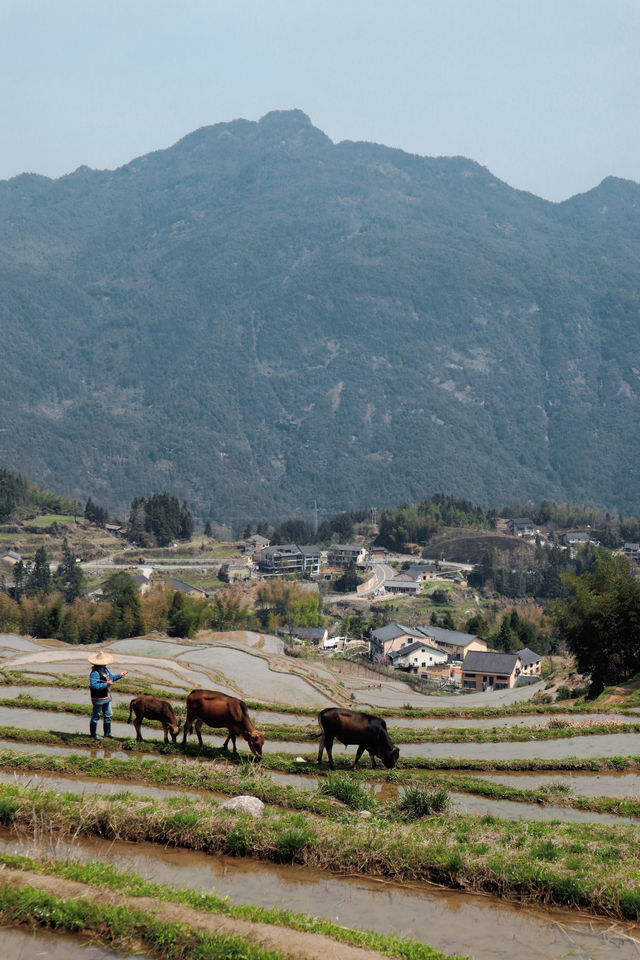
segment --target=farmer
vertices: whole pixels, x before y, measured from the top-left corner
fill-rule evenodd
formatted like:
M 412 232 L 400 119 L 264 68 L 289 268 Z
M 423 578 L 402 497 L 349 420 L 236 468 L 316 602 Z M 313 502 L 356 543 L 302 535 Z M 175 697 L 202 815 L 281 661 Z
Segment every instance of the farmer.
M 97 741 L 101 739 L 97 732 L 98 721 L 102 712 L 104 736 L 108 738 L 112 738 L 111 727 L 112 708 L 111 703 L 111 684 L 127 674 L 126 670 L 119 673 L 111 673 L 106 665 L 114 662 L 114 656 L 107 652 L 101 651 L 87 658 L 92 665 L 90 676 L 90 688 L 92 705 L 93 709 L 90 724 L 90 736 Z

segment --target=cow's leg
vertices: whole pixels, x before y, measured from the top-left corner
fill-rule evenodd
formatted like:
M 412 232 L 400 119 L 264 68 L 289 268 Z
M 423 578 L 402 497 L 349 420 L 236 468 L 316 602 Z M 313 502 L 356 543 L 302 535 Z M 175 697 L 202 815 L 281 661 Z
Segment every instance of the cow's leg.
M 184 746 L 187 740 L 187 736 L 192 733 L 192 724 L 190 719 L 187 714 L 185 722 L 183 733 L 182 744 Z
M 203 723 L 202 719 L 198 719 L 195 723 L 195 731 L 198 738 L 199 744 L 202 748 L 203 744 L 201 730 Z
M 231 739 L 233 754 L 237 756 L 238 752 L 236 742 L 236 733 L 233 731 L 229 731 L 229 739 Z
M 143 739 L 141 734 L 142 718 L 136 716 L 133 722 L 134 727 L 136 731 L 136 741 L 142 741 Z
M 335 767 L 332 755 L 332 750 L 334 739 L 332 736 L 326 736 L 325 741 L 325 747 L 329 761 L 330 770 Z
M 320 736 L 319 750 L 318 752 L 317 765 L 321 765 L 323 753 L 325 748 L 325 741 L 324 730 Z
M 371 758 L 372 764 L 372 768 L 376 770 L 376 763 L 375 754 L 372 750 L 368 750 Z
M 355 769 L 365 750 L 365 745 L 359 744 L 357 749 L 356 756 L 353 764 L 351 769 Z
M 168 745 L 168 742 L 169 728 L 167 723 L 163 722 L 164 738 L 164 743 Z

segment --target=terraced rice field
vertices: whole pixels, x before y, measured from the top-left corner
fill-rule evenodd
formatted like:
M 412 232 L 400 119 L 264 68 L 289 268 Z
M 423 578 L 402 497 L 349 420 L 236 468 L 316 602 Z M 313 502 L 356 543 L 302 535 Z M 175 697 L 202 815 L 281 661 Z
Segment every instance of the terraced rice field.
M 0 664 L 7 682 L 0 689 L 0 910 L 19 924 L 35 924 L 45 932 L 0 931 L 3 955 L 73 957 L 80 946 L 45 931 L 49 924 L 102 940 L 94 960 L 108 956 L 189 957 L 206 948 L 212 956 L 424 957 L 522 958 L 636 958 L 640 952 L 640 735 L 624 726 L 638 721 L 623 710 L 604 717 L 608 732 L 584 733 L 588 723 L 602 724 L 602 715 L 552 714 L 513 713 L 513 704 L 496 716 L 411 717 L 397 704 L 387 722 L 401 746 L 397 770 L 349 770 L 355 748 L 335 747 L 336 773 L 317 768 L 314 709 L 330 703 L 331 672 L 285 672 L 278 641 L 255 648 L 234 635 L 227 646 L 186 645 L 148 638 L 113 645 L 117 667 L 136 667 L 115 697 L 114 741 L 97 743 L 88 740 L 87 691 L 80 686 L 88 676 L 87 651 L 50 644 L 0 637 Z M 249 670 L 245 698 L 262 702 L 251 716 L 269 731 L 262 764 L 252 763 L 242 740 L 238 761 L 221 750 L 221 732 L 205 730 L 205 748 L 164 746 L 160 727 L 144 723 L 145 742 L 139 746 L 122 714 L 138 683 L 148 689 L 166 684 L 178 709 L 193 677 L 202 685 L 236 692 Z M 263 817 L 255 820 L 220 809 L 227 797 L 250 793 L 266 803 Z M 459 700 L 460 712 L 470 713 L 468 696 Z M 336 682 L 334 703 L 348 688 Z M 394 699 L 383 688 L 379 708 Z M 444 735 L 462 738 L 457 742 L 433 742 Z M 301 697 L 300 714 L 289 712 Z

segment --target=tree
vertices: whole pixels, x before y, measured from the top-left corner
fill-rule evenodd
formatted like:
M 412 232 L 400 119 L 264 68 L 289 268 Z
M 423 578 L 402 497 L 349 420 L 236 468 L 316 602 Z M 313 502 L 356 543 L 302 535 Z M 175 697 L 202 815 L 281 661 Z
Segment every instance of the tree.
M 120 572 L 112 575 L 106 582 L 103 593 L 106 600 L 111 603 L 112 611 L 111 630 L 112 634 L 120 638 L 134 636 L 144 631 L 138 587 L 133 578 L 124 572 Z
M 564 574 L 563 579 L 569 590 L 569 599 L 564 602 L 557 601 L 554 612 L 554 621 L 561 637 L 575 657 L 578 670 L 590 676 L 590 696 L 597 696 L 605 686 L 626 681 L 640 670 L 640 584 L 634 577 L 627 558 L 601 554 L 596 557 L 593 569 L 580 575 Z
M 84 576 L 80 564 L 76 562 L 69 547 L 66 537 L 63 542 L 62 553 L 62 559 L 57 569 L 55 577 L 56 584 L 63 593 L 66 603 L 72 603 L 77 597 L 81 596 L 84 590 Z
M 29 571 L 26 584 L 26 592 L 30 597 L 42 592 L 49 595 L 51 588 L 51 576 L 48 556 L 45 547 L 41 547 L 35 552 L 34 561 Z
M 84 513 L 85 518 L 103 528 L 108 519 L 108 512 L 97 504 L 89 497 L 85 506 Z
M 212 529 L 210 520 L 207 520 L 204 529 L 204 536 L 211 538 L 212 536 Z
M 181 506 L 177 498 L 166 493 L 154 494 L 149 498 L 136 498 L 132 501 L 129 520 L 128 537 L 130 541 L 143 545 L 167 546 L 174 540 L 189 540 L 193 532 L 193 518 L 184 501 Z
M 24 592 L 24 588 L 27 571 L 25 566 L 22 560 L 19 560 L 14 566 L 13 574 L 14 582 L 14 596 L 16 600 L 20 598 Z

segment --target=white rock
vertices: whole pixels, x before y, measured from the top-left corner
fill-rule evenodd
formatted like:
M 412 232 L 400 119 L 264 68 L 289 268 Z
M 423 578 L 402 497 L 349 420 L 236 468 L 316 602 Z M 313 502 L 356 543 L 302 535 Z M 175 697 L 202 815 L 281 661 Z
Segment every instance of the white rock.
M 298 763 L 306 763 L 306 762 L 305 758 L 298 756 L 295 758 L 295 762 Z
M 248 795 L 240 795 L 226 800 L 220 804 L 220 808 L 226 810 L 239 813 L 247 813 L 256 818 L 262 817 L 264 809 L 264 804 L 259 798 Z
M 363 819 L 368 819 L 372 817 L 372 813 L 370 811 L 366 810 L 362 810 L 361 812 L 360 810 L 360 817 Z

